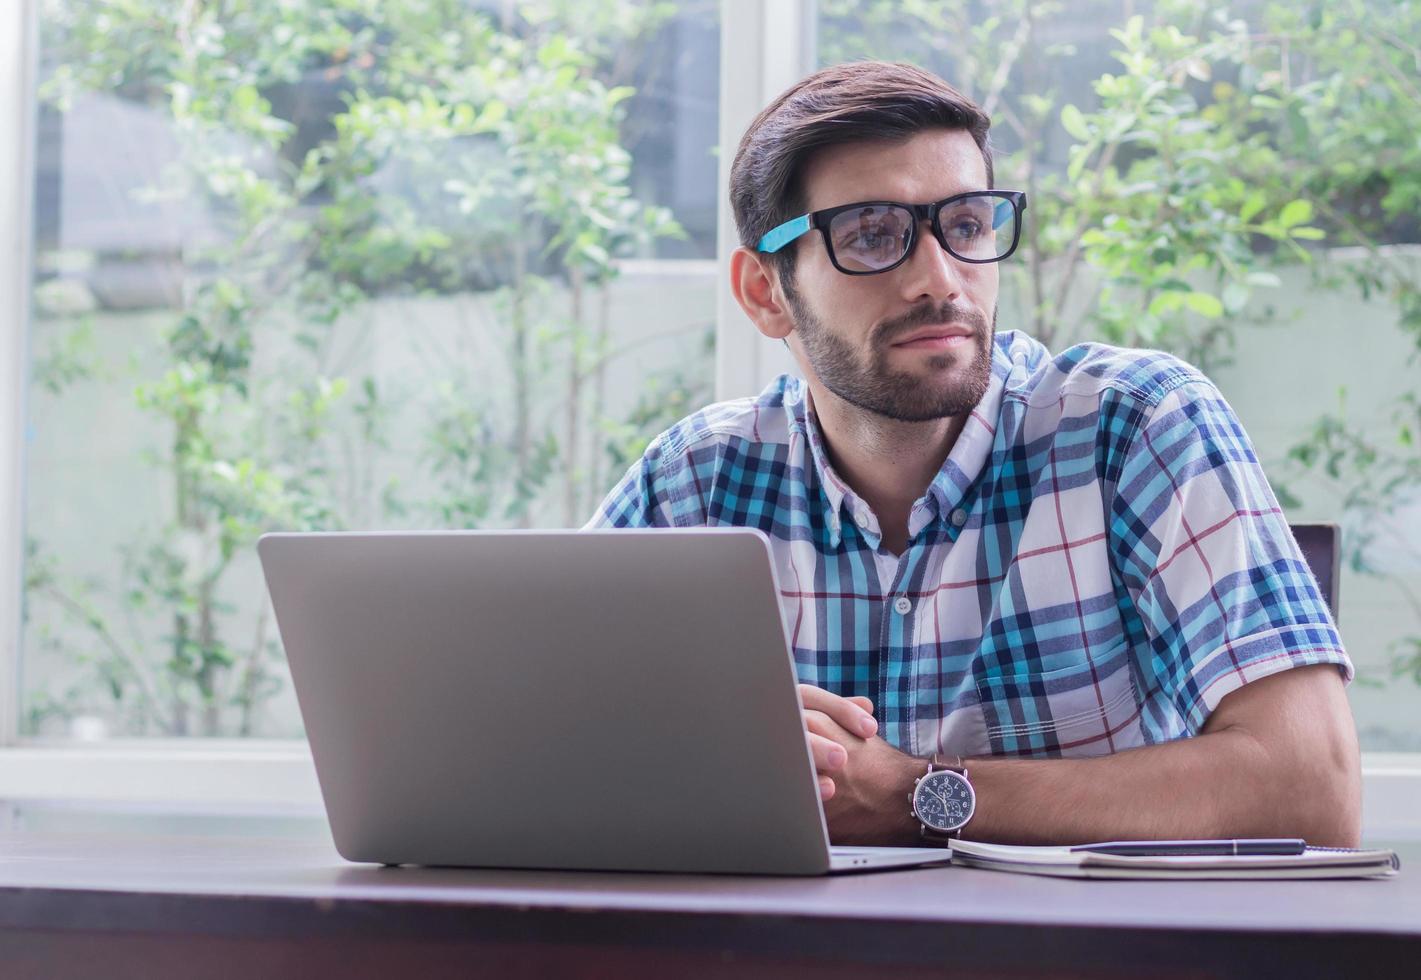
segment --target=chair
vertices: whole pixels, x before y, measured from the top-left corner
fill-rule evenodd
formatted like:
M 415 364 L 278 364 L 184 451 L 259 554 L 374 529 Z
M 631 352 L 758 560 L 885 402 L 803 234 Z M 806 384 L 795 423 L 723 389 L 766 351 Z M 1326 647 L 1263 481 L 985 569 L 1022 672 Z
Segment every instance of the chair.
M 1340 526 L 1335 523 L 1304 523 L 1290 525 L 1304 557 L 1317 581 L 1334 619 L 1338 619 L 1338 606 L 1340 585 L 1341 535 Z

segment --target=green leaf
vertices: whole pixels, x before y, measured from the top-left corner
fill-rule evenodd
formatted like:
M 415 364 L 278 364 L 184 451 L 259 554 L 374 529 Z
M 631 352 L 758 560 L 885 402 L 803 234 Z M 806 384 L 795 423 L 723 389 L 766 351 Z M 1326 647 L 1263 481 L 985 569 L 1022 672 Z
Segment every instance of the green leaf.
M 1061 109 L 1060 118 L 1063 127 L 1074 139 L 1084 142 L 1092 137 L 1084 116 L 1074 104 L 1067 104 Z
M 1241 221 L 1247 223 L 1266 206 L 1266 199 L 1263 194 L 1255 192 L 1246 199 L 1238 214 Z
M 1210 319 L 1219 317 L 1223 314 L 1224 308 L 1219 298 L 1207 293 L 1194 292 L 1184 295 L 1183 300 L 1186 305 L 1200 315 Z
M 1325 238 L 1325 233 L 1322 229 L 1310 226 L 1301 226 L 1289 228 L 1289 235 L 1294 238 L 1312 240 L 1320 240 Z
M 1187 295 L 1176 291 L 1166 291 L 1158 294 L 1154 297 L 1147 309 L 1148 314 L 1156 316 L 1178 310 Z
M 1280 212 L 1277 222 L 1282 228 L 1287 229 L 1310 220 L 1313 214 L 1313 207 L 1310 201 L 1303 199 L 1296 199 L 1285 205 Z
M 508 116 L 508 107 L 506 103 L 497 99 L 486 104 L 478 117 L 475 128 L 481 131 L 486 131 L 494 128 Z
M 1309 127 L 1301 107 L 1296 101 L 1288 105 L 1287 116 L 1287 121 L 1289 129 L 1294 140 L 1300 146 L 1307 144 L 1309 139 Z

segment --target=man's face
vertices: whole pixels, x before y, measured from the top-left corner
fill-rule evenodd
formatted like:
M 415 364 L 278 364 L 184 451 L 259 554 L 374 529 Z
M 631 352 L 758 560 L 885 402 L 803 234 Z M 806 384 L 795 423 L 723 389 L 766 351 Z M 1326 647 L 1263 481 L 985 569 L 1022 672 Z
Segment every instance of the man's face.
M 791 343 L 805 375 L 850 404 L 892 420 L 917 422 L 964 414 L 978 403 L 988 388 L 998 289 L 998 265 L 965 263 L 949 256 L 923 222 L 912 255 L 894 270 L 867 276 L 849 276 L 834 269 L 818 230 L 798 240 L 794 284 L 784 292 L 796 326 Z M 803 175 L 810 211 L 861 201 L 933 202 L 966 191 L 988 189 L 985 164 L 977 145 L 966 131 L 927 130 L 902 143 L 875 142 L 846 144 L 827 148 L 810 158 Z

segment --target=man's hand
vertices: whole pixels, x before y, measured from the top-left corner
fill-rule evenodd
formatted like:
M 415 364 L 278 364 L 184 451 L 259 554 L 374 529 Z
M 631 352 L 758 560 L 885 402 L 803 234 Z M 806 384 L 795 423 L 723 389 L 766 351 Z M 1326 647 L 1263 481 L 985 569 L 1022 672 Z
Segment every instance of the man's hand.
M 813 686 L 800 685 L 804 715 L 833 843 L 902 844 L 915 842 L 917 826 L 909 815 L 908 793 L 914 776 L 924 764 L 902 753 L 877 736 L 877 724 L 872 716 L 873 702 L 861 697 L 843 698 Z
M 837 789 L 833 774 L 842 770 L 848 761 L 848 751 L 877 733 L 877 723 L 873 716 L 873 703 L 866 697 L 844 698 L 812 685 L 800 684 L 799 689 L 803 706 L 805 723 L 819 781 L 821 797 L 826 802 L 835 796 Z

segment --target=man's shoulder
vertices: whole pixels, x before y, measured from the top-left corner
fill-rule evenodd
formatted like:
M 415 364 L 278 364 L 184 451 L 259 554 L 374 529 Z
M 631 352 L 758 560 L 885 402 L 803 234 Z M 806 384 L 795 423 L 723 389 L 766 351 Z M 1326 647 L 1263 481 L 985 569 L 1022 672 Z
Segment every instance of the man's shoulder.
M 1146 410 L 1155 408 L 1171 393 L 1186 385 L 1199 384 L 1213 386 L 1204 374 L 1178 356 L 1160 350 L 1124 348 L 1096 342 L 1079 343 L 1052 356 L 1038 343 L 1021 335 L 1009 339 L 1008 350 L 1014 353 L 1019 350 L 1025 355 L 1014 358 L 1026 369 L 1018 372 L 1008 385 L 1006 395 L 1024 402 L 1031 408 L 1060 405 L 1064 399 L 1073 399 L 1083 406 L 1108 400 L 1128 399 Z
M 769 447 L 787 444 L 790 436 L 792 413 L 786 409 L 803 399 L 803 381 L 790 375 L 780 375 L 759 395 L 713 403 L 680 420 L 653 439 L 645 454 L 646 461 L 654 470 L 671 466 L 699 451 L 713 451 L 734 446 L 742 450 L 748 445 Z

